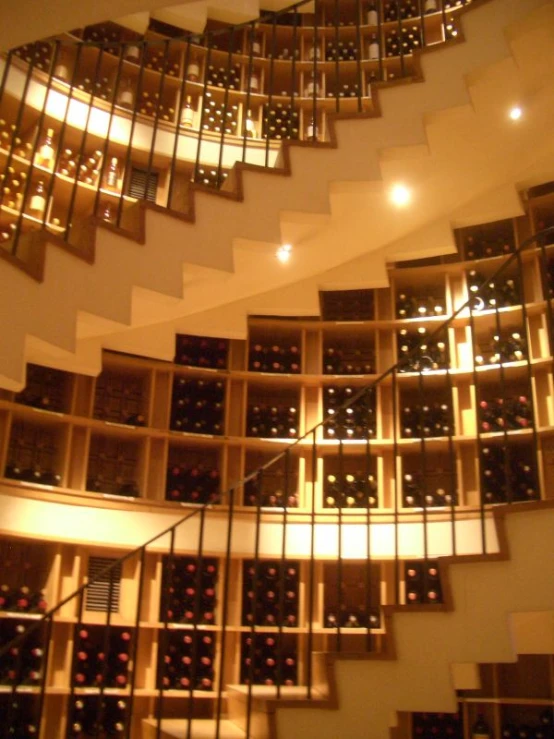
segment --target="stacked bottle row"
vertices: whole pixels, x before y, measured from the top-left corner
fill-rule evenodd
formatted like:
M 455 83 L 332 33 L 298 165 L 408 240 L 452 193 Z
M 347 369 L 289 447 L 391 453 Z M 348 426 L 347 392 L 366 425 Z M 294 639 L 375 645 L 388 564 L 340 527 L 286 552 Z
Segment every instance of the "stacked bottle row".
M 241 635 L 241 668 L 240 683 L 245 684 L 278 685 L 291 686 L 296 685 L 298 681 L 298 670 L 295 640 L 287 636 L 271 633 L 256 633 L 252 635 L 246 634 Z
M 6 685 L 11 686 L 16 685 L 37 686 L 41 684 L 44 674 L 44 661 L 45 641 L 43 629 L 38 629 L 32 634 L 19 646 L 12 646 L 0 661 L 0 685 Z M 26 625 L 18 620 L 10 618 L 2 618 L 0 622 L 0 648 L 26 631 Z
M 299 139 L 300 115 L 298 110 L 289 105 L 278 102 L 271 105 L 268 104 L 263 106 L 263 116 L 262 137 L 266 137 L 277 140 L 286 139 Z M 256 137 L 256 130 L 252 121 L 251 116 L 249 116 L 246 123 L 246 129 L 252 133 L 252 137 Z M 251 124 L 249 128 L 249 119 Z
M 179 334 L 176 337 L 176 342 L 175 363 L 188 366 L 199 367 L 213 369 L 225 369 L 227 365 L 229 346 L 228 340 Z
M 402 410 L 401 424 L 402 428 L 402 436 L 406 438 L 427 438 L 447 436 L 454 434 L 452 410 L 448 403 L 434 402 L 433 403 L 421 405 L 404 406 Z
M 301 355 L 299 347 L 295 345 L 291 345 L 283 347 L 279 344 L 266 344 L 257 342 L 250 346 L 249 357 L 249 370 L 259 372 L 285 373 L 298 374 L 301 370 Z
M 244 625 L 293 627 L 298 626 L 299 588 L 299 563 L 295 561 L 245 560 L 243 566 L 242 620 Z
M 414 713 L 412 716 L 412 739 L 464 739 L 464 728 L 462 714 L 460 713 L 449 714 L 421 713 Z
M 420 561 L 406 561 L 404 566 L 406 590 L 405 601 L 407 605 L 440 603 L 443 601 L 442 592 L 437 561 L 430 560 Z
M 265 471 L 246 482 L 244 486 L 244 504 L 248 506 L 277 507 L 283 508 L 298 507 L 298 476 L 291 464 L 287 470 L 287 463 L 284 459 L 281 464 L 275 463 Z M 260 464 L 261 460 L 256 460 L 256 464 Z
M 212 632 L 184 632 L 176 630 L 163 632 L 162 645 L 159 654 L 158 681 L 158 687 L 165 690 L 210 691 L 214 689 L 214 664 L 217 636 Z
M 182 464 L 168 466 L 165 491 L 167 500 L 181 502 L 202 504 L 219 502 L 220 492 L 220 473 L 217 468 L 198 463 L 197 465 L 189 466 Z
M 177 431 L 216 435 L 223 434 L 224 411 L 225 401 L 225 384 L 220 381 L 212 381 L 189 379 L 182 377 L 176 377 L 173 385 L 172 406 L 170 429 Z
M 122 689 L 128 685 L 132 656 L 133 634 L 127 628 L 115 627 L 110 628 L 80 625 L 76 628 L 75 637 L 75 648 L 73 658 L 73 683 L 75 687 L 115 688 Z
M 358 348 L 350 350 L 337 347 L 328 347 L 324 350 L 323 363 L 323 374 L 349 375 L 375 374 L 375 360 L 374 351 L 370 349 L 365 351 Z
M 533 414 L 530 399 L 523 395 L 515 397 L 495 398 L 488 400 L 480 400 L 479 405 L 480 430 L 482 433 L 512 431 L 513 430 L 525 429 L 533 426 Z
M 267 406 L 265 404 L 249 403 L 247 413 L 247 418 L 246 435 L 250 437 L 271 438 L 295 438 L 299 435 L 298 422 L 298 411 L 297 406 L 283 404 Z
M 33 696 L 20 694 L 0 693 L 0 737 L 3 739 L 12 739 L 12 737 L 17 737 L 17 739 L 36 739 L 39 730 L 38 723 L 38 709 L 37 702 Z
M 373 508 L 378 506 L 378 488 L 376 475 L 372 473 L 367 474 L 357 470 L 354 474 L 348 473 L 341 475 L 327 474 L 324 489 L 324 507 L 329 508 Z
M 429 330 L 423 326 L 414 331 L 407 329 L 401 329 L 397 336 L 397 347 L 399 360 L 399 372 L 423 372 L 433 370 L 447 369 L 450 365 L 448 344 L 440 338 L 431 338 Z
M 162 589 L 164 594 L 160 609 L 160 622 L 214 625 L 216 621 L 215 612 L 217 601 L 216 590 L 217 592 L 218 570 L 217 560 L 210 558 L 204 558 L 200 561 L 194 558 L 177 557 L 164 559 L 164 578 Z
M 100 736 L 123 737 L 127 728 L 128 712 L 127 701 L 119 697 L 107 696 L 87 696 L 83 695 L 73 700 L 69 714 L 69 729 L 68 736 L 77 739 Z
M 329 386 L 324 389 L 324 416 L 331 416 L 324 427 L 324 436 L 329 439 L 366 440 L 374 437 L 376 432 L 376 405 L 374 389 L 369 389 L 363 392 L 356 402 L 345 409 L 341 407 L 353 398 L 358 391 L 353 387 Z
M 0 611 L 33 614 L 41 614 L 46 612 L 48 607 L 43 590 L 33 590 L 26 585 L 21 585 L 17 587 L 13 587 L 6 583 L 0 584 Z
M 432 467 L 433 463 L 428 463 L 425 472 L 415 469 L 402 475 L 402 506 L 409 508 L 427 508 L 453 506 L 458 504 L 458 496 L 456 475 L 452 465 L 446 468 L 438 467 Z
M 497 445 L 493 446 L 484 446 L 481 450 L 481 483 L 483 503 L 496 503 L 533 500 L 538 498 L 539 492 L 534 457 L 530 449 L 523 447 L 513 447 L 509 445 Z
M 505 723 L 502 725 L 501 734 L 502 739 L 552 739 L 554 736 L 554 718 L 552 708 L 546 708 L 538 713 L 531 722 L 528 718 L 525 723 L 515 724 L 517 723 Z

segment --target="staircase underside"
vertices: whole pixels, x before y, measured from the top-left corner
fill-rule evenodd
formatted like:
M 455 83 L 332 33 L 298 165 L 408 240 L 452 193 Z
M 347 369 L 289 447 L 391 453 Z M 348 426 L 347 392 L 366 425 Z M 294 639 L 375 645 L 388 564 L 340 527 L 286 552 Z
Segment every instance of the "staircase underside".
M 430 49 L 420 56 L 420 80 L 379 89 L 376 115 L 335 119 L 332 142 L 317 146 L 286 144 L 275 172 L 241 164 L 236 166 L 234 198 L 197 190 L 194 202 L 194 222 L 188 223 L 158 209 L 145 209 L 145 244 L 98 226 L 93 267 L 52 244 L 47 247 L 44 280 L 38 283 L 0 259 L 0 315 L 6 328 L 0 367 L 0 386 L 18 390 L 24 383 L 25 360 L 90 374 L 100 371 L 102 347 L 166 359 L 173 358 L 176 331 L 244 338 L 248 314 L 319 315 L 318 290 L 380 287 L 387 284 L 386 262 L 451 253 L 455 250 L 452 228 L 520 215 L 524 210 L 519 193 L 526 187 L 554 179 L 554 138 L 550 135 L 554 114 L 554 80 L 551 73 L 554 60 L 554 3 L 541 0 L 492 0 L 471 5 L 463 17 L 464 41 Z M 413 203 L 400 211 L 388 201 L 391 186 L 400 180 L 413 190 Z M 274 258 L 277 245 L 288 242 L 294 245 L 293 258 L 284 267 Z M 508 119 L 508 110 L 518 102 L 525 114 L 516 124 Z

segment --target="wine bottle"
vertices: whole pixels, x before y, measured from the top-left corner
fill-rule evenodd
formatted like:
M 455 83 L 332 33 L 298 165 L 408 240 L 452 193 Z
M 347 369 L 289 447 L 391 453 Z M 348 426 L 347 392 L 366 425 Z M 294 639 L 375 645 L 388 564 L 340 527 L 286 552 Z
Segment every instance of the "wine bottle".
M 50 169 L 53 167 L 54 152 L 53 142 L 54 138 L 54 129 L 48 128 L 42 142 L 38 148 L 35 163 L 40 166 Z
M 118 192 L 119 188 L 119 180 L 118 157 L 112 157 L 106 174 L 105 183 L 105 187 L 110 190 Z
M 472 727 L 472 734 L 471 732 L 472 739 L 491 739 L 491 732 L 488 724 L 483 714 L 479 713 L 475 722 Z
M 43 180 L 39 180 L 35 186 L 29 204 L 29 209 L 35 217 L 40 217 L 44 214 L 46 207 L 46 194 L 45 185 Z

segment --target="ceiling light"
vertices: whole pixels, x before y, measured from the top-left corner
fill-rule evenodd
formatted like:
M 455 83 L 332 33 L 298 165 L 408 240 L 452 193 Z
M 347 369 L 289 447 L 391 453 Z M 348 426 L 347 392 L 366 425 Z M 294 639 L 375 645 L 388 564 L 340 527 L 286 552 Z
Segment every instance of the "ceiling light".
M 509 116 L 512 121 L 516 121 L 520 119 L 522 116 L 522 109 L 518 106 L 514 106 L 510 109 L 509 114 Z
M 405 185 L 401 184 L 397 184 L 390 190 L 390 198 L 392 202 L 398 207 L 402 207 L 408 204 L 411 200 L 411 192 Z
M 276 256 L 281 263 L 287 263 L 290 259 L 292 250 L 292 246 L 290 244 L 286 244 L 279 247 L 276 252 Z

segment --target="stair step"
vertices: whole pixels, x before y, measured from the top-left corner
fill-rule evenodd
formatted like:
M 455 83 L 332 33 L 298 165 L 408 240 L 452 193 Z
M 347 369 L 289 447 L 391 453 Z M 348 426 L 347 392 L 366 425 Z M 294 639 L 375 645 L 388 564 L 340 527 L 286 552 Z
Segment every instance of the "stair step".
M 188 723 L 187 719 L 172 718 L 174 719 L 162 719 L 161 726 L 160 739 L 186 739 L 188 732 Z M 194 739 L 213 739 L 216 734 L 216 725 L 217 723 L 215 719 L 192 719 L 190 735 Z M 221 720 L 219 728 L 219 739 L 244 739 L 246 733 L 236 726 L 232 721 L 226 720 Z M 157 732 L 157 718 L 147 718 L 142 721 L 144 730 L 143 735 L 143 739 L 155 739 Z

